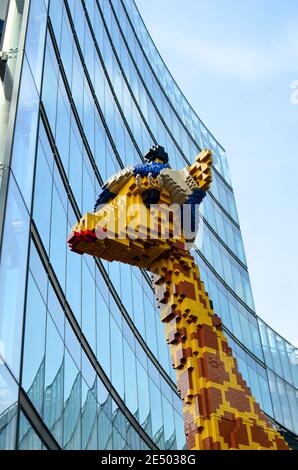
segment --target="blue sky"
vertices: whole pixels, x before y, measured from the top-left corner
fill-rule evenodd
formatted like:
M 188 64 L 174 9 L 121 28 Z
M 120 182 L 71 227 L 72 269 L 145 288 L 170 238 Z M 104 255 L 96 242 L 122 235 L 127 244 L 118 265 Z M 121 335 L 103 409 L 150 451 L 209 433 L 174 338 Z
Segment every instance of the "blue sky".
M 264 320 L 285 337 L 298 346 L 298 309 L 297 305 L 298 279 L 298 105 L 291 102 L 291 84 L 298 79 L 298 0 L 182 0 L 136 0 L 144 20 L 161 54 L 181 89 L 201 118 L 226 149 L 233 183 L 257 312 Z

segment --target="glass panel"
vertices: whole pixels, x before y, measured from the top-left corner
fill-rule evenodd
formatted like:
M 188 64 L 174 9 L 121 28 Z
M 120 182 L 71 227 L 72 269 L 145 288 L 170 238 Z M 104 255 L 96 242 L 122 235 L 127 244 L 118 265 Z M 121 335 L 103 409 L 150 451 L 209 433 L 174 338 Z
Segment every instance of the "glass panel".
M 33 75 L 37 89 L 39 90 L 40 86 L 42 67 L 43 61 L 44 43 L 46 27 L 46 9 L 43 1 L 37 0 L 32 0 L 30 6 L 29 22 L 28 22 L 26 42 L 26 53 Z
M 70 105 L 67 97 L 62 78 L 60 75 L 59 79 L 59 83 L 57 103 L 56 129 L 55 134 L 55 141 L 59 154 L 61 160 L 65 171 L 68 175 L 69 156 L 70 136 Z
M 14 140 L 12 160 L 12 168 L 17 182 L 19 186 L 26 204 L 29 210 L 31 209 L 32 184 L 33 180 L 34 164 L 36 145 L 36 139 L 38 116 L 39 98 L 35 86 L 26 58 L 25 57 L 23 65 L 22 78 L 19 96 L 18 108 L 14 136 Z
M 45 378 L 44 417 L 44 421 L 60 444 L 62 445 L 62 420 L 63 398 L 63 388 L 64 366 L 63 355 L 64 349 L 62 340 L 50 316 L 48 314 L 47 322 L 46 345 Z
M 17 410 L 18 388 L 16 383 L 3 362 L 0 356 L 0 450 L 15 449 L 16 420 L 17 416 Z
M 96 289 L 96 301 L 97 329 L 97 357 L 106 374 L 110 377 L 111 370 L 110 345 L 110 320 L 109 309 L 102 296 L 99 290 L 100 289 Z M 114 344 L 114 340 L 115 339 L 111 338 L 112 344 Z
M 291 386 L 287 384 L 286 383 L 287 396 L 288 398 L 293 425 L 293 430 L 297 435 L 298 431 L 298 402 L 295 396 L 295 389 Z
M 57 181 L 58 185 L 53 187 L 52 204 L 51 227 L 50 254 L 50 259 L 63 291 L 65 288 L 65 281 L 66 259 L 66 240 L 68 235 L 67 232 L 67 218 L 65 209 L 58 193 L 58 187 L 64 192 L 63 184 Z
M 111 448 L 110 442 L 112 431 L 112 425 L 111 421 L 110 421 L 102 408 L 99 410 L 97 424 L 98 422 L 98 448 L 101 449 L 106 449 Z
M 283 372 L 283 377 L 290 383 L 294 382 L 293 381 L 292 376 L 290 368 L 287 354 L 285 344 L 285 342 L 280 336 L 276 335 L 276 339 L 278 348 L 280 354 L 281 364 Z
M 96 349 L 96 325 L 95 302 L 95 280 L 91 274 L 84 259 L 83 258 L 82 269 L 83 267 L 82 274 L 82 328 L 83 332 L 91 347 L 95 351 Z
M 267 333 L 267 328 L 265 324 L 259 319 L 258 320 L 260 333 L 263 350 L 265 358 L 265 362 L 269 367 L 273 368 L 273 364 L 270 347 L 269 341 Z
M 65 352 L 64 381 L 64 402 L 63 419 L 64 417 L 63 426 L 63 447 L 66 449 L 81 449 L 81 376 L 77 367 L 67 350 Z
M 275 332 L 269 328 L 267 328 L 267 330 L 269 341 L 271 353 L 273 359 L 273 363 L 274 369 L 280 376 L 283 376 L 278 348 L 277 349 L 277 344 Z
M 161 394 L 159 390 L 151 379 L 149 380 L 150 396 L 151 409 L 152 429 L 152 436 L 153 440 L 157 443 L 162 439 L 163 433 L 163 419 L 161 401 Z M 162 444 L 162 442 L 159 443 Z
M 82 205 L 82 142 L 75 126 L 76 126 L 74 122 L 72 125 L 70 139 L 70 150 L 69 173 L 69 180 L 77 205 L 81 211 Z
M 46 307 L 35 282 L 30 273 L 28 281 L 25 334 L 24 347 L 22 385 L 25 391 L 27 391 L 31 400 L 38 412 L 41 412 L 43 404 L 44 360 L 45 346 Z
M 42 263 L 33 240 L 31 240 L 30 247 L 30 258 L 29 263 L 30 271 L 33 277 L 38 284 L 38 288 L 45 303 L 47 300 L 48 281 L 48 277 L 45 271 Z
M 175 449 L 176 447 L 176 440 L 174 422 L 173 408 L 172 406 L 167 399 L 163 396 L 162 397 L 163 412 L 164 420 L 164 425 L 165 445 L 165 449 Z
M 59 332 L 62 337 L 64 336 L 64 329 L 65 315 L 62 307 L 53 288 L 51 283 L 49 281 L 48 292 L 47 307 L 56 326 Z
M 14 180 L 11 175 L 9 185 L 9 191 L 6 209 L 6 218 L 5 222 L 1 255 L 0 274 L 0 297 L 2 300 L 0 322 L 0 340 L 2 356 L 9 365 L 15 376 L 19 377 L 23 315 L 25 287 L 27 263 L 29 227 L 29 217 Z
M 220 305 L 220 311 L 216 313 L 220 316 L 223 321 L 224 325 L 232 332 L 233 330 L 231 321 L 231 317 L 230 313 L 229 304 L 227 297 L 220 291 L 222 290 L 218 290 L 219 299 Z
M 138 391 L 139 405 L 140 403 L 139 410 L 139 422 L 149 435 L 152 435 L 151 422 L 150 406 L 149 397 L 149 387 L 148 376 L 145 370 L 137 360 L 137 373 Z
M 242 309 L 241 309 L 243 313 L 239 313 L 239 317 L 241 328 L 241 329 L 243 336 L 243 340 L 244 344 L 249 350 L 253 352 L 253 345 L 251 335 L 250 333 L 249 322 L 247 318 L 246 319 L 245 310 L 244 313 Z
M 130 411 L 131 411 L 135 416 L 138 410 L 138 403 L 136 369 L 136 360 L 135 356 L 133 352 L 126 341 L 124 339 L 123 343 L 124 347 L 124 360 L 125 382 L 125 402 Z
M 263 361 L 264 361 L 263 353 L 261 344 L 260 337 L 259 329 L 257 325 L 258 324 L 253 324 L 250 320 L 249 322 L 249 326 L 252 338 L 253 347 L 253 351 L 256 355 L 258 357 Z
M 277 422 L 281 424 L 283 424 L 283 418 L 280 401 L 279 393 L 277 387 L 276 379 L 276 375 L 271 371 L 267 369 L 270 390 L 272 398 L 272 402 L 274 411 L 274 416 Z
M 259 386 L 258 375 L 253 365 L 250 365 L 248 369 L 249 379 L 249 383 L 253 394 L 257 401 L 263 409 L 262 398 L 260 388 Z
M 276 377 L 278 394 L 279 394 L 282 411 L 283 417 L 283 423 L 285 427 L 291 430 L 293 429 L 293 425 L 292 421 L 291 416 L 288 399 L 284 380 L 283 380 L 277 376 Z
M 96 419 L 97 413 L 96 390 L 96 384 L 94 388 L 90 389 L 87 385 L 83 379 L 82 384 L 82 449 L 95 449 L 97 446 L 97 424 Z
M 273 410 L 271 400 L 267 376 L 265 378 L 260 375 L 259 376 L 259 381 L 262 399 L 262 408 L 268 415 L 273 416 Z
M 180 450 L 184 449 L 186 445 L 185 441 L 184 422 L 183 417 L 175 411 L 174 414 L 175 419 L 176 439 L 177 445 L 177 449 Z
M 63 12 L 62 13 L 63 4 L 62 0 L 51 0 L 50 3 L 50 7 L 49 12 L 51 19 L 51 21 L 58 45 L 60 44 L 61 27 Z
M 35 223 L 40 235 L 47 253 L 49 249 L 50 223 L 50 213 L 52 190 L 52 173 L 42 145 L 39 141 L 37 153 L 37 158 L 35 180 L 33 211 L 33 215 Z
M 20 414 L 19 429 L 19 437 L 18 450 L 43 450 L 43 443 L 29 422 L 22 411 Z
M 236 307 L 231 303 L 230 304 L 231 319 L 233 327 L 233 332 L 236 337 L 241 341 L 243 342 L 242 332 L 239 317 L 239 313 Z
M 110 330 L 111 352 L 111 358 L 112 380 L 113 386 L 115 387 L 121 397 L 124 398 L 124 382 L 123 359 L 123 355 L 122 334 L 112 316 L 110 319 Z
M 73 44 L 73 37 L 71 32 L 69 23 L 64 13 L 62 29 L 61 48 L 60 47 L 61 52 L 61 56 L 64 69 L 66 73 L 69 84 L 71 84 L 72 74 L 72 66 Z
M 42 100 L 47 116 L 53 135 L 55 134 L 56 108 L 57 101 L 58 79 L 58 67 L 57 63 L 55 59 L 55 55 L 51 41 L 47 41 L 47 44 L 45 56 L 44 72 L 42 94 Z

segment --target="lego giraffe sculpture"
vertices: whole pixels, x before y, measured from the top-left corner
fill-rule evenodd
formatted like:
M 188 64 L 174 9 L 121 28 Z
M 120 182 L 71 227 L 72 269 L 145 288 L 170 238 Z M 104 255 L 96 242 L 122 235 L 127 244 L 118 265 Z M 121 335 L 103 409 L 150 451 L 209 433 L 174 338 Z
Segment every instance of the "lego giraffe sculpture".
M 169 167 L 167 155 L 162 146 L 151 147 L 145 158 L 147 163 L 125 169 L 107 181 L 97 201 L 94 213 L 87 213 L 74 228 L 68 240 L 71 250 L 80 253 L 86 253 L 110 261 L 116 260 L 146 269 L 153 274 L 153 285 L 162 321 L 166 326 L 166 339 L 170 346 L 172 364 L 176 371 L 177 387 L 182 399 L 187 448 L 193 450 L 222 449 L 258 449 L 287 450 L 288 446 L 282 437 L 263 414 L 238 370 L 224 334 L 220 318 L 214 313 L 211 302 L 200 278 L 199 269 L 189 251 L 189 241 L 193 242 L 197 226 L 194 220 L 195 208 L 202 200 L 211 182 L 211 151 L 203 150 L 198 156 L 194 164 L 182 170 L 174 170 Z M 189 209 L 190 230 L 185 230 L 185 209 Z

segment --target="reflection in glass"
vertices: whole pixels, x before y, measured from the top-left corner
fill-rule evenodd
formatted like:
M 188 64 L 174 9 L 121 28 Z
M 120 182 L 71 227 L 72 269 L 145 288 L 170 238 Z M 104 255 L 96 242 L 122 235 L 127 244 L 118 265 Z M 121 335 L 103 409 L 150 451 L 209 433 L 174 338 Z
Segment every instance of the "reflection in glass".
M 29 217 L 14 180 L 11 175 L 9 185 L 9 194 L 7 204 L 0 263 L 0 296 L 1 300 L 0 333 L 1 354 L 10 367 L 17 379 L 19 375 L 22 331 L 24 300 L 25 290 L 29 227 Z
M 19 437 L 18 450 L 46 450 L 45 446 L 23 413 L 21 411 L 19 421 Z
M 18 388 L 16 383 L 0 357 L 0 450 L 14 449 L 15 443 L 16 424 L 17 416 L 17 410 Z
M 31 400 L 38 412 L 41 412 L 43 404 L 43 383 L 44 379 L 43 375 L 44 369 L 43 365 L 43 360 L 45 352 L 45 340 L 46 318 L 46 307 L 36 284 L 31 274 L 29 273 L 26 312 L 26 320 L 24 346 L 24 350 L 22 384 L 24 390 L 28 392 Z M 39 379 L 35 381 L 36 387 L 32 389 L 31 385 L 38 374 Z
M 46 9 L 43 1 L 37 0 L 32 0 L 30 6 L 29 21 L 27 29 L 26 46 L 26 53 L 33 75 L 37 89 L 38 91 L 40 87 L 43 59 L 44 43 L 46 27 Z
M 35 151 L 36 147 L 36 141 L 38 117 L 39 98 L 36 89 L 26 58 L 24 59 L 21 84 L 20 89 L 17 115 L 14 136 L 14 142 L 12 158 L 12 169 L 17 182 L 28 209 L 31 210 L 32 183 L 33 179 Z

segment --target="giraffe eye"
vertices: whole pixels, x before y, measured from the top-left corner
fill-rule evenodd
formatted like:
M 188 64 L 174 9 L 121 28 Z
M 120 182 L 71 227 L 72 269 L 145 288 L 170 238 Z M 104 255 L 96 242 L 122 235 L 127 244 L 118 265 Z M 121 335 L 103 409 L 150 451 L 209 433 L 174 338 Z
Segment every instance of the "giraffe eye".
M 151 204 L 158 204 L 160 197 L 160 192 L 156 189 L 146 189 L 142 194 L 142 199 L 146 207 L 149 208 Z

